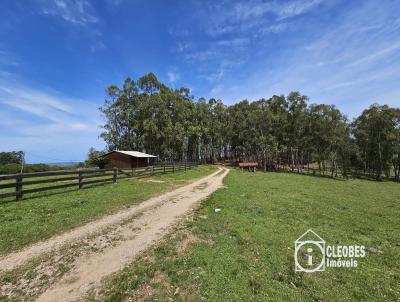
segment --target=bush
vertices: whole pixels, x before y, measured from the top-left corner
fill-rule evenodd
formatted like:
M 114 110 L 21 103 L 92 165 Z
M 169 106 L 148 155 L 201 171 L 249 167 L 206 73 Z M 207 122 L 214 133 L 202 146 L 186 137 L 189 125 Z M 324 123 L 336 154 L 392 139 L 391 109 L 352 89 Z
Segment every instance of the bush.
M 23 162 L 24 156 L 24 152 L 22 151 L 13 151 L 11 152 L 0 152 L 0 165 L 13 164 L 19 164 Z
M 6 164 L 0 165 L 0 175 L 5 174 L 12 174 L 19 173 L 21 169 L 21 165 L 19 164 L 13 163 L 9 163 L 11 164 Z
M 87 161 L 87 162 L 89 166 L 96 166 L 100 168 L 100 169 L 104 169 L 107 164 L 109 163 L 109 159 L 105 157 L 100 157 L 102 156 L 96 158 L 92 158 Z
M 89 150 L 88 154 L 88 158 L 85 162 L 86 166 L 89 167 L 96 166 L 100 168 L 100 169 L 104 169 L 105 167 L 110 161 L 108 158 L 102 156 L 107 153 L 105 152 L 107 151 L 98 151 L 94 148 L 92 146 Z

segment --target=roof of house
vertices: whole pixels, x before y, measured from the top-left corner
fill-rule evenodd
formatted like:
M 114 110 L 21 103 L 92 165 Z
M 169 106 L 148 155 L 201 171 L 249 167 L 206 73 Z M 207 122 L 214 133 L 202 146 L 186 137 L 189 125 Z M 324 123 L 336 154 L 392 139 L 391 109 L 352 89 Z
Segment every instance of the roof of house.
M 240 162 L 239 165 L 239 167 L 257 167 L 258 165 L 258 163 L 256 162 Z
M 113 153 L 115 152 L 120 153 L 134 157 L 143 158 L 156 158 L 156 156 L 144 153 L 137 151 L 129 151 L 116 150 L 109 152 L 103 155 L 109 155 L 107 154 Z

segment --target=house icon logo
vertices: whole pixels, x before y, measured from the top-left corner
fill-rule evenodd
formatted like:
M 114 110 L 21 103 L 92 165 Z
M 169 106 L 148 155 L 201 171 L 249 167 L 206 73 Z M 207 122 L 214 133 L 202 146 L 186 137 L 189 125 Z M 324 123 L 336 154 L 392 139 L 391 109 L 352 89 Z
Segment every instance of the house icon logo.
M 313 230 L 309 229 L 303 234 L 295 241 L 295 251 L 294 255 L 295 261 L 295 271 L 310 272 L 325 271 L 325 241 L 317 234 Z

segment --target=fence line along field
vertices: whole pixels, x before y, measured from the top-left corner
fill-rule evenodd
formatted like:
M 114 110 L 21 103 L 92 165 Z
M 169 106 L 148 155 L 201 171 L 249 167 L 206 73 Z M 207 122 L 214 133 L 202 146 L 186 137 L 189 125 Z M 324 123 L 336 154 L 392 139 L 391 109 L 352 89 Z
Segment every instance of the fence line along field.
M 0 201 L 0 250 L 0 257 L 9 252 L 18 250 L 36 242 L 41 241 L 76 227 L 136 205 L 150 198 L 180 187 L 214 172 L 216 168 L 212 166 L 198 166 L 185 171 L 183 166 L 179 171 L 175 165 L 174 171 L 163 173 L 163 170 L 152 175 L 146 174 L 142 177 L 128 177 L 119 172 L 116 185 L 111 182 L 89 185 L 78 191 L 77 181 L 74 182 L 76 187 L 32 193 L 25 196 L 22 201 L 15 201 L 8 198 Z
M 184 162 L 182 163 L 158 163 L 157 165 L 148 167 L 128 170 L 113 168 L 115 169 L 83 169 L 71 170 L 53 171 L 30 173 L 22 173 L 0 176 L 0 199 L 16 196 L 16 200 L 21 200 L 25 194 L 33 193 L 51 190 L 75 187 L 82 190 L 84 186 L 96 184 L 110 182 L 116 183 L 118 179 L 130 177 L 137 177 L 177 171 L 191 169 L 198 164 L 191 162 Z M 45 187 L 41 185 L 46 184 Z

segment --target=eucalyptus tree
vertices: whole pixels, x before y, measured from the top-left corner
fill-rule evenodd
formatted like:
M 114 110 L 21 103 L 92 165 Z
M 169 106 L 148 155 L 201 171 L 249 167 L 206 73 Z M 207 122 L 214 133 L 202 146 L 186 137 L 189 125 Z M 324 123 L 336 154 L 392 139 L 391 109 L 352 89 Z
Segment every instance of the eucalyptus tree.
M 268 103 L 266 99 L 262 99 L 252 104 L 253 109 L 250 116 L 249 121 L 250 127 L 253 131 L 252 136 L 252 142 L 251 150 L 257 155 L 257 160 L 263 164 L 264 173 L 268 168 L 273 166 L 273 162 L 276 157 L 277 153 L 277 142 L 272 130 L 273 126 L 273 119 L 271 110 L 268 107 Z
M 308 97 L 302 95 L 298 92 L 292 92 L 287 96 L 288 108 L 287 119 L 286 140 L 286 144 L 290 150 L 291 166 L 292 172 L 294 169 L 296 164 L 297 168 L 299 164 L 299 157 L 303 155 L 302 152 L 302 148 L 303 146 L 302 141 L 305 131 L 307 112 L 306 113 Z
M 383 174 L 390 178 L 391 167 L 393 163 L 397 179 L 398 177 L 398 157 L 399 139 L 398 135 L 399 127 L 399 109 L 395 109 L 391 108 L 386 105 L 381 106 L 377 104 L 373 104 L 368 109 L 364 110 L 360 116 L 353 122 L 353 127 L 357 145 L 361 151 L 362 159 L 367 170 L 375 175 L 376 179 L 381 179 Z
M 337 173 L 337 165 L 339 160 L 339 156 L 346 154 L 344 146 L 345 143 L 349 143 L 349 130 L 346 118 L 332 105 L 318 104 L 314 104 L 309 107 L 309 114 L 308 131 L 310 138 L 309 142 L 314 148 L 315 156 L 319 169 L 322 174 L 325 174 L 327 170 L 327 164 L 329 164 L 332 176 Z M 340 156 L 340 163 L 342 163 L 344 168 L 346 163 Z
M 229 130 L 230 146 L 232 154 L 232 158 L 236 161 L 240 161 L 249 160 L 253 158 L 250 145 L 253 143 L 253 137 L 249 125 L 251 109 L 250 104 L 247 100 L 245 100 L 228 107 Z
M 227 151 L 226 126 L 227 121 L 226 112 L 226 107 L 221 100 L 216 100 L 212 98 L 208 102 L 208 107 L 210 118 L 210 122 L 209 126 L 210 130 L 210 141 L 211 161 L 214 162 L 222 159 L 225 155 Z
M 283 94 L 279 96 L 275 95 L 273 97 L 267 100 L 267 105 L 271 113 L 272 123 L 271 128 L 272 136 L 275 140 L 277 156 L 276 160 L 276 164 L 279 165 L 286 162 L 287 149 L 288 151 L 286 132 L 288 128 L 287 126 L 288 118 L 288 102 Z
M 347 177 L 351 167 L 356 168 L 362 167 L 379 179 L 384 175 L 389 177 L 392 170 L 396 179 L 400 180 L 400 110 L 386 106 L 372 105 L 350 124 L 344 115 L 334 105 L 318 104 L 307 105 L 308 98 L 298 92 L 292 92 L 286 97 L 282 95 L 275 95 L 270 98 L 251 102 L 246 100 L 227 106 L 221 100 L 200 98 L 196 101 L 188 88 L 173 89 L 158 81 L 154 74 L 150 73 L 136 80 L 127 77 L 121 88 L 113 84 L 107 88 L 105 102 L 100 108 L 105 121 L 101 135 L 107 145 L 107 149 L 126 149 L 142 151 L 157 155 L 161 160 L 190 160 L 213 163 L 217 161 L 228 159 L 232 161 L 258 161 L 266 171 L 279 166 L 289 167 L 300 172 L 300 166 L 316 162 L 322 175 L 328 173 L 333 177 L 340 171 L 343 176 Z
M 395 180 L 400 181 L 400 109 L 392 109 L 393 113 L 393 144 L 392 161 L 394 172 Z

